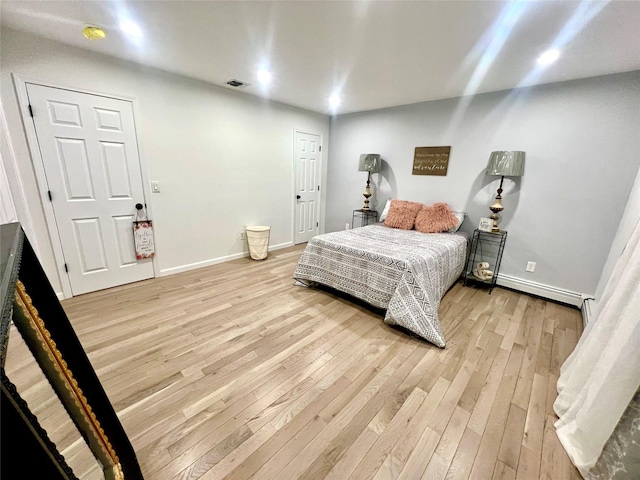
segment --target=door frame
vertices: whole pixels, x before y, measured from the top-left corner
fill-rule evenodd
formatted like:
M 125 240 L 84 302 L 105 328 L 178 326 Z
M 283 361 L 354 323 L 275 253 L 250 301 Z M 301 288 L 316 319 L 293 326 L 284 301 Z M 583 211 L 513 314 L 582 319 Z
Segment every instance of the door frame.
M 291 229 L 292 239 L 292 245 L 296 245 L 295 241 L 296 233 L 296 203 L 295 198 L 297 194 L 296 184 L 298 171 L 296 157 L 297 148 L 296 141 L 296 137 L 298 133 L 317 135 L 320 140 L 320 150 L 318 178 L 320 189 L 317 209 L 318 233 L 322 232 L 323 226 L 323 222 L 321 218 L 322 206 L 323 204 L 322 199 L 324 194 L 323 173 L 323 164 L 324 152 L 321 150 L 324 146 L 324 142 L 322 133 L 310 131 L 309 129 L 299 128 L 293 128 L 293 148 L 292 161 L 293 165 L 292 186 L 292 225 Z
M 151 190 L 147 167 L 144 160 L 142 149 L 137 133 L 136 118 L 139 112 L 138 101 L 136 97 L 108 93 L 78 88 L 12 73 L 19 108 L 31 158 L 31 163 L 34 169 L 40 200 L 44 213 L 55 262 L 63 293 L 63 298 L 69 298 L 73 297 L 69 276 L 64 267 L 65 263 L 63 251 L 52 202 L 50 202 L 47 194 L 49 190 L 44 168 L 44 163 L 37 138 L 36 129 L 29 112 L 29 103 L 27 89 L 27 84 L 33 84 L 53 88 L 130 102 L 132 106 L 134 121 L 134 129 L 142 178 L 144 199 L 149 217 L 153 218 L 151 203 Z M 155 278 L 159 269 L 157 254 L 152 258 L 153 276 Z

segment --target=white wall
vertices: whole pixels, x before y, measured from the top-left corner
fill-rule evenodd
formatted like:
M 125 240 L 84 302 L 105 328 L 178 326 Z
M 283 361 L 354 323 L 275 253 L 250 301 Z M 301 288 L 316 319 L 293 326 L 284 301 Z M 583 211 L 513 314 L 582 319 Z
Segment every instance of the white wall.
M 0 224 L 12 223 L 18 221 L 17 215 L 10 190 L 7 176 L 1 154 L 0 155 Z
M 135 98 L 136 125 L 141 154 L 149 179 L 161 182 L 161 193 L 146 196 L 151 205 L 156 235 L 157 261 L 161 272 L 171 272 L 184 266 L 205 262 L 240 253 L 246 248 L 238 237 L 244 225 L 261 224 L 271 225 L 271 246 L 292 243 L 293 175 L 293 136 L 295 127 L 322 134 L 327 146 L 329 123 L 327 117 L 176 75 L 95 54 L 4 28 L 1 33 L 0 85 L 8 129 L 35 232 L 40 244 L 40 259 L 56 290 L 60 289 L 47 230 L 12 80 L 11 73 L 69 87 Z
M 13 213 L 12 217 L 13 221 L 20 221 L 24 231 L 32 246 L 37 255 L 40 255 L 40 248 L 34 233 L 34 229 L 27 209 L 26 198 L 17 170 L 16 159 L 12 144 L 9 136 L 2 102 L 0 102 L 0 150 L 2 167 L 6 176 L 6 184 L 2 185 L 2 196 L 9 196 L 13 205 Z M 57 276 L 55 280 L 57 283 Z
M 484 172 L 490 152 L 494 150 L 525 150 L 527 157 L 524 177 L 505 180 L 501 228 L 508 230 L 508 238 L 500 273 L 522 280 L 573 292 L 592 294 L 595 290 L 615 234 L 640 162 L 640 71 L 455 99 L 435 101 L 332 118 L 326 218 L 327 231 L 343 229 L 346 222 L 350 222 L 352 209 L 361 208 L 366 175 L 356 170 L 360 153 L 380 153 L 385 162 L 382 173 L 371 177 L 377 191 L 373 198 L 380 210 L 389 197 L 432 203 L 445 200 L 454 210 L 464 210 L 470 214 L 463 227 L 470 232 L 477 226 L 479 218 L 490 214 L 488 208 L 498 188 L 499 178 L 485 176 Z M 447 177 L 412 176 L 414 147 L 451 145 L 451 153 Z M 538 262 L 535 273 L 524 272 L 528 260 Z

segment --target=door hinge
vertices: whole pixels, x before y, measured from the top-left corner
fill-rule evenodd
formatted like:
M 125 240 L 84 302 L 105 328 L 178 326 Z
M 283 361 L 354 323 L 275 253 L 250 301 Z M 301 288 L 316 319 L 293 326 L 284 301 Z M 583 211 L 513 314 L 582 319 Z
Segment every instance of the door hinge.
M 48 193 L 48 197 L 51 203 L 52 201 L 52 195 L 51 191 L 46 192 Z
M 319 150 L 321 153 L 322 149 L 322 146 L 319 146 Z
M 319 227 L 319 222 L 316 222 L 316 227 Z
M 31 117 L 34 117 L 33 109 L 30 103 L 28 106 L 29 113 Z
M 320 191 L 320 185 L 318 185 L 317 188 L 318 191 Z
M 69 270 L 67 264 L 65 262 L 64 266 L 65 272 L 67 272 L 68 274 Z

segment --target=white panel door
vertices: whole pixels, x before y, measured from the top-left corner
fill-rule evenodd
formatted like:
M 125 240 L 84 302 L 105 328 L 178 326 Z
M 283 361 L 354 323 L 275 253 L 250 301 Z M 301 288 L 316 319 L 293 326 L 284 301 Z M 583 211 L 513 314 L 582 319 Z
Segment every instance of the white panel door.
M 319 232 L 320 183 L 321 161 L 321 147 L 319 135 L 295 131 L 295 185 L 296 193 L 294 243 L 299 244 L 308 241 Z
M 132 231 L 136 203 L 145 203 L 132 108 L 131 102 L 27 83 L 27 90 L 58 232 L 73 294 L 76 295 L 154 277 L 152 259 L 136 260 Z

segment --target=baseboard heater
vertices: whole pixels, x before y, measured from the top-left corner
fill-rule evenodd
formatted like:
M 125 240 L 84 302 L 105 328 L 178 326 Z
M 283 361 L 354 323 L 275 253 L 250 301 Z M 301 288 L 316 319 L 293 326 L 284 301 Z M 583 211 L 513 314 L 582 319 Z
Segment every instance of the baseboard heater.
M 584 300 L 586 296 L 580 293 L 571 291 L 548 285 L 539 283 L 509 275 L 499 274 L 497 280 L 497 285 L 532 295 L 573 306 L 578 309 L 582 307 Z

